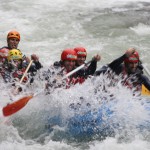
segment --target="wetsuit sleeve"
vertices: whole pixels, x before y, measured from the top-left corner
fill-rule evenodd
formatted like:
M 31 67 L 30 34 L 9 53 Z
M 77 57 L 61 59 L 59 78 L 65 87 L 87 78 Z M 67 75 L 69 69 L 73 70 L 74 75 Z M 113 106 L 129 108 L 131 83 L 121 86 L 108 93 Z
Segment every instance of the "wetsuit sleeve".
M 36 70 L 38 70 L 42 68 L 43 67 L 41 63 L 38 61 L 36 61 L 32 63 L 36 64 L 35 65 Z
M 147 76 L 146 78 L 146 76 L 142 74 L 140 77 L 141 82 L 142 80 L 142 85 L 143 83 L 145 87 L 149 90 L 150 90 L 150 80 L 149 80 Z
M 56 69 L 61 67 L 62 65 L 62 61 L 57 61 L 55 62 L 54 62 L 53 66 L 55 67 L 53 68 L 57 68 Z
M 93 60 L 89 66 L 86 70 L 87 73 L 85 74 L 89 75 L 93 75 L 95 73 L 97 66 L 97 61 Z
M 41 63 L 38 61 L 37 62 L 33 62 L 28 72 L 34 73 L 38 71 L 37 70 L 41 69 L 42 67 Z M 29 64 L 24 65 L 27 67 L 28 65 Z
M 107 65 L 113 70 L 114 70 L 120 65 L 121 65 L 126 57 L 125 53 L 124 55 L 123 55 L 120 57 L 116 59 Z
M 95 72 L 97 67 L 97 61 L 93 60 L 89 66 L 79 70 L 80 71 L 76 72 L 74 76 L 75 78 L 79 77 L 86 78 L 90 75 L 94 75 Z
M 103 73 L 104 74 L 108 69 L 108 65 L 104 65 L 106 66 L 103 66 L 99 69 L 95 71 L 94 75 L 98 76 L 99 75 Z
M 126 57 L 125 53 L 124 55 L 123 55 L 120 57 L 116 59 L 110 63 L 108 65 L 109 68 L 117 74 L 118 74 L 118 75 L 122 72 L 123 68 L 122 64 L 124 60 Z

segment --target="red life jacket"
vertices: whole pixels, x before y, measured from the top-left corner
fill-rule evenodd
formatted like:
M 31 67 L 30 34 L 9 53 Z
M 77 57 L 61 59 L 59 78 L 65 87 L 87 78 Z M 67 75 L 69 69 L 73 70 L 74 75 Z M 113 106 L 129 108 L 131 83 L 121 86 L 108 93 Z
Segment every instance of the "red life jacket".
M 71 77 L 66 79 L 67 87 L 65 88 L 68 88 L 72 85 L 74 85 L 78 83 L 81 84 L 85 81 L 85 79 L 80 77 L 74 78 L 76 77 Z
M 137 80 L 136 75 L 135 77 L 134 75 L 135 79 L 131 76 L 130 78 L 125 68 L 125 66 L 123 66 L 123 74 L 122 72 L 123 78 L 123 83 L 122 81 L 123 85 L 125 85 L 127 88 L 132 89 L 134 88 L 136 93 L 137 91 L 141 92 L 142 87 L 138 82 L 138 78 Z
M 12 73 L 13 78 L 18 78 L 20 80 L 22 77 L 26 69 L 24 68 L 21 69 L 16 71 Z M 24 83 L 27 82 L 28 78 L 25 76 L 23 80 Z
M 76 73 L 74 73 L 74 74 L 67 78 L 66 81 L 66 87 L 67 89 L 70 88 L 71 85 L 74 85 L 78 83 L 81 84 L 86 80 L 82 77 L 76 77 Z M 65 74 L 69 73 L 70 72 L 65 72 Z

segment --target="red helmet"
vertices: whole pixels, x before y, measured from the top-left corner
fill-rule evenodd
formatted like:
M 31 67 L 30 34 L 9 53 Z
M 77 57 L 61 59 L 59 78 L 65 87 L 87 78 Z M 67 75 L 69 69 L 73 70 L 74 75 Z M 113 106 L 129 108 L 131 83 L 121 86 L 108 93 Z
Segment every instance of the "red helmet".
M 125 64 L 126 63 L 134 62 L 133 63 L 139 62 L 139 56 L 138 52 L 135 51 L 132 55 L 124 60 Z
M 63 50 L 63 51 L 61 55 L 61 59 L 62 61 L 67 60 L 77 60 L 77 56 L 76 52 L 72 49 L 67 49 Z
M 86 57 L 87 55 L 86 49 L 82 47 L 78 47 L 74 48 L 75 52 L 76 50 L 77 56 L 81 56 Z
M 0 49 L 0 58 L 7 58 L 9 50 L 10 49 L 5 48 L 1 48 L 3 49 Z
M 17 38 L 20 42 L 20 33 L 14 30 L 13 30 L 9 32 L 7 36 L 7 39 L 12 38 Z

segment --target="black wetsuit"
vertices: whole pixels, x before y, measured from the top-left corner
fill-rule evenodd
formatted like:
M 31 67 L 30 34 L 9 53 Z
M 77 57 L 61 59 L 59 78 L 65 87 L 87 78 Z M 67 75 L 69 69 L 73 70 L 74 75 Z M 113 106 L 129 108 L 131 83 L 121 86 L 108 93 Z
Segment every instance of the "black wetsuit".
M 105 66 L 104 66 L 95 72 L 95 75 L 101 75 L 99 74 L 107 72 L 108 69 L 110 69 L 118 75 L 119 75 L 124 72 L 124 69 L 125 67 L 123 62 L 126 57 L 125 53 L 124 55 L 116 59 L 112 62 Z M 141 86 L 143 84 L 149 91 L 150 89 L 150 81 L 143 73 L 143 67 L 141 63 L 142 62 L 140 62 L 135 73 L 133 74 L 128 74 L 128 76 L 132 77 L 131 82 L 133 79 L 133 83 L 136 79 L 136 86 L 137 84 Z
M 81 77 L 86 78 L 90 75 L 94 75 L 95 72 L 97 67 L 97 61 L 93 60 L 92 61 L 89 66 L 86 67 L 86 66 L 82 69 L 77 72 L 77 76 Z M 77 64 L 76 67 L 79 67 Z

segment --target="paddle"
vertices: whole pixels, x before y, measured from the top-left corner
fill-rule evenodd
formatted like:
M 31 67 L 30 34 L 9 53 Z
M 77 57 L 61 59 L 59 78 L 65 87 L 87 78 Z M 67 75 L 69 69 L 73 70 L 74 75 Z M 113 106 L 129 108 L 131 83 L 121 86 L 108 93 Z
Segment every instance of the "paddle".
M 21 85 L 29 69 L 32 64 L 33 60 L 31 60 L 26 69 L 22 77 L 19 82 Z M 16 93 L 18 92 L 18 88 L 20 87 L 15 87 L 17 88 L 13 91 Z
M 4 116 L 8 116 L 12 114 L 13 114 L 18 111 L 22 108 L 24 104 L 28 102 L 29 98 L 31 98 L 31 95 L 30 97 L 26 97 L 19 99 L 19 100 L 7 105 L 8 106 L 3 107 L 2 111 Z M 24 78 L 28 71 L 33 61 L 34 60 L 31 60 L 26 69 L 22 77 L 19 82 L 21 84 L 22 83 Z M 16 94 L 17 92 L 19 87 L 16 87 L 15 92 Z
M 80 70 L 86 66 L 91 63 L 92 60 L 91 60 L 87 62 L 78 67 L 67 74 L 61 79 L 64 79 L 70 76 L 76 72 Z
M 4 116 L 7 117 L 5 116 L 9 116 L 17 112 L 24 107 L 33 96 L 31 95 L 29 96 L 27 96 L 20 99 L 19 100 L 7 105 L 8 106 L 3 107 L 2 111 Z
M 25 106 L 29 101 L 31 99 L 37 95 L 41 93 L 42 92 L 28 96 L 26 96 L 10 104 L 9 104 L 2 109 L 3 116 L 4 116 L 6 117 L 11 115 L 17 112 Z M 90 63 L 91 63 L 92 60 L 91 60 L 86 63 L 78 67 L 64 76 L 62 79 L 64 79 L 70 76 L 76 72 L 83 68 Z
M 28 65 L 28 66 L 25 71 L 20 81 L 20 85 L 21 84 L 23 80 L 29 69 L 32 64 L 33 60 L 31 60 L 29 64 Z

